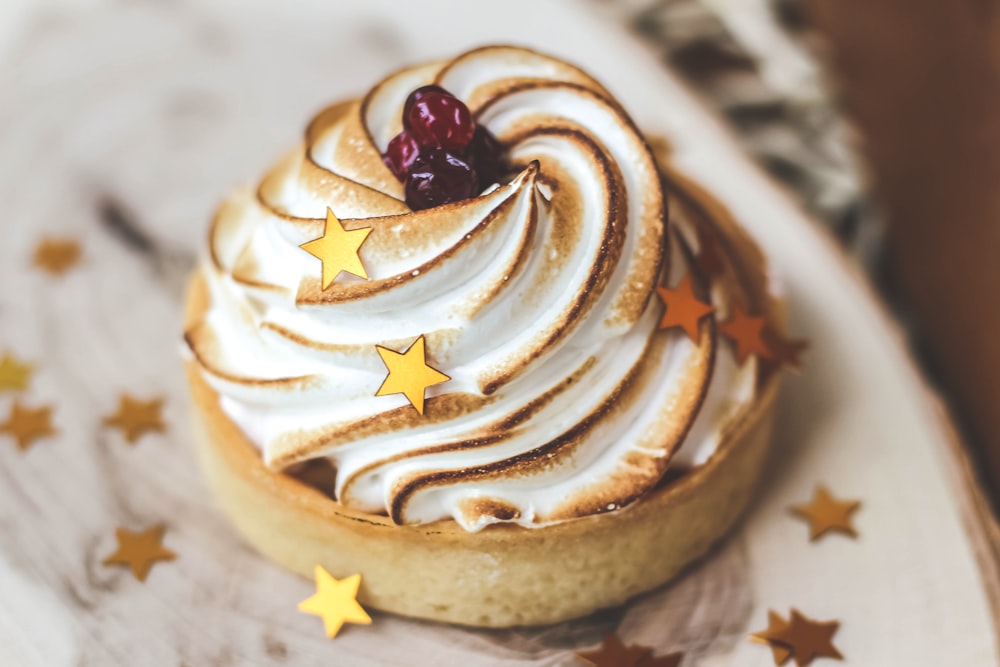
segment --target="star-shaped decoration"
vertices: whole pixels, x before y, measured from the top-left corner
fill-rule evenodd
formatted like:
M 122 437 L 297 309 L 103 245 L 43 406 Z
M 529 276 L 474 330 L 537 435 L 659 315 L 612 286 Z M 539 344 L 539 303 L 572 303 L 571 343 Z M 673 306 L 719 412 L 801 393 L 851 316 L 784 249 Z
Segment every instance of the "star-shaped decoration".
M 10 353 L 5 353 L 0 359 L 0 392 L 7 391 L 25 391 L 29 387 L 33 372 L 32 366 L 20 361 Z
M 644 646 L 632 645 L 626 647 L 618 636 L 614 633 L 609 633 L 604 637 L 601 647 L 594 651 L 577 653 L 576 657 L 586 663 L 598 667 L 638 667 L 641 661 L 651 656 L 652 649 Z
M 576 657 L 580 660 L 596 667 L 677 667 L 684 656 L 680 653 L 673 653 L 662 656 L 653 656 L 651 647 L 635 645 L 625 646 L 615 633 L 610 633 L 605 636 L 601 647 L 594 651 L 577 653 Z
M 104 424 L 121 430 L 127 442 L 133 445 L 142 436 L 148 432 L 164 432 L 166 428 L 161 415 L 163 404 L 163 399 L 155 399 L 148 401 L 142 401 L 126 394 L 121 397 L 117 412 L 104 418 Z
M 751 317 L 738 308 L 734 308 L 729 320 L 719 325 L 719 330 L 726 336 L 731 339 L 736 346 L 736 354 L 737 360 L 741 365 L 751 353 L 766 358 L 772 358 L 772 352 L 763 339 L 766 323 L 764 317 Z
M 800 373 L 804 365 L 800 356 L 809 348 L 809 341 L 802 339 L 793 339 L 785 338 L 770 327 L 766 327 L 763 334 L 764 343 L 771 352 L 773 361 Z
M 773 647 L 776 644 L 786 647 L 790 652 L 798 667 L 807 667 L 817 658 L 826 657 L 843 661 L 843 656 L 833 644 L 833 637 L 839 628 L 839 621 L 815 621 L 804 616 L 797 609 L 792 609 L 788 622 L 777 627 L 770 627 L 766 630 L 755 634 L 754 638 L 764 640 Z
M 129 567 L 136 578 L 140 581 L 145 581 L 153 564 L 157 562 L 175 560 L 176 554 L 162 546 L 162 542 L 165 529 L 165 525 L 159 524 L 144 531 L 133 532 L 123 528 L 116 529 L 116 537 L 118 544 L 117 550 L 104 559 L 103 564 L 107 566 L 116 565 Z
M 810 524 L 810 539 L 814 541 L 831 531 L 837 531 L 857 538 L 857 532 L 851 520 L 851 516 L 862 504 L 857 500 L 839 500 L 832 495 L 825 486 L 820 485 L 816 487 L 812 503 L 792 506 L 789 510 L 794 514 L 807 520 Z
M 317 591 L 313 596 L 301 602 L 298 606 L 299 611 L 320 616 L 323 620 L 328 638 L 336 637 L 344 623 L 371 624 L 371 619 L 356 599 L 362 576 L 357 574 L 341 580 L 334 579 L 323 567 L 316 565 L 315 576 Z
M 55 435 L 57 431 L 52 424 L 52 406 L 28 408 L 15 401 L 6 420 L 0 424 L 0 433 L 13 436 L 20 451 L 25 451 L 38 439 Z
M 398 393 L 403 393 L 420 415 L 424 414 L 425 391 L 428 387 L 448 381 L 450 377 L 427 365 L 425 353 L 425 340 L 422 334 L 403 354 L 381 346 L 375 346 L 388 371 L 388 375 L 376 392 L 376 396 L 381 396 Z
M 665 312 L 659 326 L 660 330 L 675 327 L 681 327 L 691 340 L 697 342 L 698 330 L 699 323 L 702 318 L 715 312 L 715 307 L 698 299 L 693 292 L 691 275 L 689 272 L 681 281 L 676 288 L 657 287 L 657 291 L 666 308 Z
M 773 643 L 770 638 L 776 633 L 785 631 L 788 626 L 788 621 L 775 611 L 769 609 L 768 616 L 768 629 L 750 635 L 750 640 L 754 642 L 768 645 L 772 648 L 772 653 L 775 665 L 780 666 L 785 664 L 792 656 L 792 652 L 788 647 L 778 643 Z
M 322 289 L 326 289 L 342 271 L 353 274 L 367 280 L 368 276 L 359 256 L 359 249 L 373 229 L 368 227 L 347 231 L 332 210 L 328 207 L 324 235 L 319 238 L 299 246 L 322 261 Z
M 34 265 L 51 274 L 60 276 L 76 265 L 80 258 L 82 253 L 79 243 L 71 239 L 44 238 L 36 248 L 34 255 Z

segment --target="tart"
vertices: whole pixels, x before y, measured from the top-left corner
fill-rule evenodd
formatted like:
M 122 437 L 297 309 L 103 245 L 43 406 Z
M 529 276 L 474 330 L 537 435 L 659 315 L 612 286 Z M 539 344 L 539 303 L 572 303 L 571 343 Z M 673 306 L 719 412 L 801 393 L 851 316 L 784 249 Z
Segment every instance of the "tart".
M 186 300 L 185 361 L 193 397 L 197 450 L 207 479 L 232 522 L 261 553 L 308 577 L 319 564 L 337 577 L 363 574 L 359 600 L 371 607 L 409 616 L 474 626 L 501 627 L 554 623 L 618 604 L 668 581 L 724 537 L 752 498 L 768 452 L 778 375 L 766 341 L 780 335 L 782 305 L 767 291 L 770 281 L 764 256 L 725 208 L 672 167 L 666 142 L 649 142 L 608 90 L 574 65 L 526 49 L 498 45 L 396 72 L 360 98 L 335 104 L 317 114 L 298 145 L 253 188 L 238 191 L 219 207 Z M 407 372 L 386 360 L 419 357 Z

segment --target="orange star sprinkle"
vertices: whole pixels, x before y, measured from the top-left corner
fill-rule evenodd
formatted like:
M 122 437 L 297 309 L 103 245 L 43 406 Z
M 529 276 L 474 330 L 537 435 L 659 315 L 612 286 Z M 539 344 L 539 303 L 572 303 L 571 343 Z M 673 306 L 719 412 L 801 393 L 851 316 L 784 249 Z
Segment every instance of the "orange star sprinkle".
M 738 308 L 734 308 L 729 320 L 719 325 L 719 330 L 726 336 L 731 339 L 736 346 L 737 361 L 742 364 L 751 353 L 761 357 L 772 358 L 772 352 L 762 338 L 766 322 L 763 317 L 751 317 Z
M 681 327 L 692 341 L 698 342 L 698 327 L 701 319 L 715 312 L 715 307 L 711 305 L 698 300 L 693 291 L 691 275 L 687 273 L 675 289 L 657 287 L 657 291 L 666 308 L 665 312 L 659 326 L 660 330 L 675 327 Z
M 766 327 L 763 334 L 764 343 L 772 353 L 772 357 L 775 362 L 788 367 L 797 372 L 801 372 L 803 365 L 801 356 L 809 347 L 809 342 L 802 339 L 787 339 L 769 327 Z
M 32 376 L 34 372 L 32 366 L 22 362 L 9 353 L 5 353 L 0 360 L 0 392 L 5 391 L 25 391 L 29 387 Z
M 356 599 L 361 580 L 361 574 L 356 574 L 342 580 L 335 579 L 323 567 L 316 565 L 315 576 L 317 591 L 314 595 L 298 604 L 298 608 L 301 612 L 320 616 L 323 620 L 328 638 L 335 638 L 345 622 L 359 624 L 371 624 L 371 619 Z
M 781 644 L 773 643 L 770 637 L 779 632 L 783 632 L 788 626 L 788 622 L 780 614 L 770 609 L 768 613 L 769 624 L 767 629 L 750 635 L 749 639 L 753 642 L 769 645 L 771 648 L 775 665 L 784 665 L 792 656 L 791 650 L 787 647 Z
M 343 226 L 332 210 L 328 207 L 324 236 L 299 246 L 322 261 L 322 289 L 326 289 L 342 271 L 353 274 L 364 279 L 368 279 L 368 275 L 358 253 L 362 245 L 372 230 L 369 226 L 348 231 Z
M 25 451 L 38 439 L 55 435 L 57 432 L 51 422 L 53 408 L 48 406 L 32 409 L 15 402 L 5 422 L 0 423 L 0 432 L 13 436 L 20 451 Z
M 638 667 L 646 658 L 651 657 L 652 649 L 648 647 L 633 645 L 626 647 L 615 633 L 608 633 L 604 638 L 601 647 L 594 651 L 576 654 L 577 658 L 595 667 Z
M 164 524 L 159 524 L 144 531 L 138 532 L 133 532 L 123 528 L 116 529 L 116 538 L 119 546 L 116 551 L 104 559 L 103 564 L 107 566 L 115 565 L 126 566 L 130 568 L 134 576 L 140 581 L 145 581 L 153 564 L 163 561 L 170 561 L 176 559 L 176 554 L 162 546 L 162 541 L 165 530 Z
M 164 432 L 166 428 L 161 415 L 163 399 L 156 399 L 148 401 L 141 401 L 125 393 L 120 399 L 120 403 L 117 412 L 104 418 L 104 424 L 121 430 L 127 442 L 133 445 L 142 436 L 148 432 Z
M 814 497 L 811 503 L 793 506 L 789 510 L 795 515 L 810 521 L 810 538 L 813 542 L 832 530 L 857 538 L 857 532 L 852 523 L 851 516 L 862 504 L 857 500 L 837 500 L 824 486 L 820 485 L 815 490 Z
M 422 334 L 403 354 L 384 347 L 376 345 L 376 349 L 388 370 L 388 375 L 374 395 L 381 396 L 399 393 L 404 394 L 411 404 L 422 416 L 424 412 L 425 392 L 428 387 L 448 381 L 450 377 L 427 365 L 425 353 L 425 340 Z
M 79 243 L 71 239 L 44 238 L 36 248 L 34 255 L 34 265 L 54 275 L 61 276 L 78 263 L 82 253 Z
M 805 617 L 797 609 L 792 609 L 789 621 L 781 627 L 771 628 L 756 634 L 755 637 L 764 640 L 772 646 L 776 644 L 786 647 L 791 653 L 798 667 L 806 667 L 819 657 L 827 657 L 843 661 L 843 656 L 831 641 L 839 628 L 839 621 L 820 622 Z

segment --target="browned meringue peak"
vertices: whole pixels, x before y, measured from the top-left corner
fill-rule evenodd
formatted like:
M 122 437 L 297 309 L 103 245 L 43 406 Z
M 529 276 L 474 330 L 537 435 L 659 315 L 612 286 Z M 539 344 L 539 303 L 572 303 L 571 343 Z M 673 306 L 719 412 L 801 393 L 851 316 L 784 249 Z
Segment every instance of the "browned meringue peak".
M 335 107 L 323 112 L 312 121 L 306 133 L 307 154 L 319 166 L 331 172 L 399 199 L 403 199 L 403 186 L 382 163 L 381 150 L 372 143 L 361 116 L 361 102 L 356 100 L 348 103 L 342 114 Z
M 438 73 L 446 65 L 445 61 L 439 61 L 399 70 L 373 86 L 361 101 L 359 112 L 370 142 L 379 152 L 384 152 L 391 139 L 403 130 L 402 111 L 406 99 L 412 91 L 422 86 L 432 83 Z
M 222 394 L 244 400 L 269 400 L 282 393 L 293 394 L 316 386 L 321 380 L 306 366 L 299 364 L 292 367 L 281 363 L 273 365 L 270 370 L 257 368 L 252 376 L 242 371 L 240 359 L 246 355 L 259 353 L 259 340 L 255 337 L 240 337 L 234 346 L 233 336 L 225 334 L 227 326 L 236 326 L 244 330 L 253 330 L 255 326 L 255 317 L 248 305 L 219 297 L 219 285 L 210 273 L 206 278 L 206 284 L 212 304 L 212 309 L 206 316 L 192 323 L 185 332 L 184 339 L 193 357 Z
M 557 81 L 585 88 L 601 96 L 611 103 L 618 106 L 613 96 L 597 81 L 584 71 L 566 62 L 523 48 L 500 45 L 483 47 L 469 51 L 447 62 L 437 75 L 435 82 L 467 102 L 471 110 L 478 112 L 493 98 L 501 95 L 502 91 L 532 83 Z
M 264 214 L 260 212 L 257 220 L 247 218 L 257 212 L 252 191 L 244 188 L 236 191 L 224 200 L 214 214 L 209 230 L 207 241 L 208 251 L 212 270 L 219 273 L 229 273 L 246 245 L 251 235 L 264 218 Z
M 257 191 L 257 196 L 261 204 L 278 217 L 305 218 L 324 218 L 327 205 L 331 202 L 336 202 L 340 217 L 349 218 L 402 214 L 410 211 L 405 203 L 394 197 L 322 168 L 309 158 L 304 144 L 278 162 L 264 178 Z

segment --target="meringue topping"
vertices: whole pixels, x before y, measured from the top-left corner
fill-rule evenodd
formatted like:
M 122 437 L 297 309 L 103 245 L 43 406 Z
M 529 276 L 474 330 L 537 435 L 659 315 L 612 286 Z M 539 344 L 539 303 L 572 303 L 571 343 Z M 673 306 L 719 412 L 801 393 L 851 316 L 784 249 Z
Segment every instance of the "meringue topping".
M 447 61 L 402 70 L 376 85 L 363 99 L 332 105 L 309 123 L 303 143 L 275 166 L 255 190 L 239 190 L 220 207 L 212 224 L 203 268 L 211 305 L 185 332 L 190 354 L 219 395 L 223 410 L 261 450 L 265 464 L 278 471 L 315 459 L 327 459 L 335 471 L 334 497 L 345 505 L 407 524 L 452 518 L 469 531 L 500 522 L 532 527 L 622 508 L 658 484 L 670 465 L 696 465 L 708 459 L 728 428 L 756 397 L 759 372 L 755 358 L 738 366 L 727 345 L 720 345 L 714 320 L 703 319 L 696 343 L 679 330 L 658 330 L 663 305 L 654 297 L 656 285 L 674 285 L 690 272 L 701 295 L 725 315 L 733 304 L 750 300 L 735 268 L 710 278 L 698 274 L 693 259 L 698 243 L 696 207 L 680 202 L 681 215 L 667 227 L 663 177 L 651 150 L 627 114 L 600 84 L 567 63 L 523 49 L 488 46 Z M 466 102 L 476 119 L 502 141 L 519 173 L 509 182 L 492 186 L 475 198 L 415 212 L 405 207 L 401 186 L 379 157 L 400 127 L 401 110 L 409 91 L 426 84 L 439 84 Z M 429 388 L 423 417 L 401 395 L 375 396 L 386 375 L 376 346 L 402 350 L 424 335 L 428 363 L 452 379 Z M 372 229 L 359 254 L 370 279 L 343 274 L 322 290 L 320 262 L 299 246 L 322 235 L 328 206 L 347 229 Z

